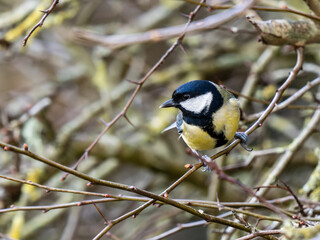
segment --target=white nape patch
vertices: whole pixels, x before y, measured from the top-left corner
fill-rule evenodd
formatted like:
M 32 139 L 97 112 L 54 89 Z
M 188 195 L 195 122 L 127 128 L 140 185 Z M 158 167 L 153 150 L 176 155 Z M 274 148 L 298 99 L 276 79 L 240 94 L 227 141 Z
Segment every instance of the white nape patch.
M 180 102 L 180 105 L 186 110 L 197 114 L 205 110 L 205 114 L 208 111 L 211 104 L 213 98 L 213 94 L 210 92 L 207 93 L 196 97 L 194 97 L 184 101 Z

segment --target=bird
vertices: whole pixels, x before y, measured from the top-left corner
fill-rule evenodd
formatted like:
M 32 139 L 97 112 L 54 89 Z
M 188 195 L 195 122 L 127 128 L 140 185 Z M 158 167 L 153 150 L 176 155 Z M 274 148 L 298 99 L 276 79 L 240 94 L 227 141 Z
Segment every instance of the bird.
M 179 134 L 190 149 L 199 156 L 196 151 L 210 150 L 227 144 L 234 138 L 240 139 L 242 147 L 249 151 L 251 150 L 246 145 L 248 137 L 246 133 L 237 131 L 240 119 L 240 109 L 238 99 L 232 94 L 224 88 L 208 80 L 194 80 L 181 85 L 173 93 L 171 99 L 163 103 L 159 108 L 168 108 L 173 107 L 178 109 L 178 113 L 175 122 L 162 131 L 164 132 L 173 128 L 177 128 Z

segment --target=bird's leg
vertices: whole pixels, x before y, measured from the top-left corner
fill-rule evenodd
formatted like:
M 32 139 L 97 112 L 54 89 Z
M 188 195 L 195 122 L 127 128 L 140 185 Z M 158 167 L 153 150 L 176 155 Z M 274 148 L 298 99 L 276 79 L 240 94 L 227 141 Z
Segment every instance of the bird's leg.
M 236 132 L 234 138 L 235 138 L 240 140 L 240 144 L 244 149 L 248 151 L 252 151 L 253 150 L 252 148 L 248 148 L 247 143 L 248 139 L 248 135 L 244 132 Z
M 202 172 L 211 171 L 210 167 L 202 160 L 202 158 L 207 159 L 205 160 L 209 162 L 210 160 L 211 162 L 211 158 L 209 156 L 205 155 L 202 155 L 202 156 L 196 151 L 197 150 L 191 149 L 195 156 L 196 155 L 198 157 L 199 163 L 202 163 L 204 168 L 202 171 Z

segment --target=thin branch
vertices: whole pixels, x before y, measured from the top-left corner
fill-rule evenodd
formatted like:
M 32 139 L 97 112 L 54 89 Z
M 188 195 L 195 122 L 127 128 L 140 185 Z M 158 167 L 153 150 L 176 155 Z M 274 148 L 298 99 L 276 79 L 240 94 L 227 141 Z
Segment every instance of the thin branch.
M 278 108 L 281 104 L 289 99 L 289 98 L 287 99 L 276 106 L 276 107 L 273 111 L 273 113 L 278 111 L 286 107 L 286 108 L 291 109 L 297 109 L 302 110 L 311 109 L 313 110 L 318 109 L 320 108 L 319 106 L 311 105 L 294 105 L 289 103 L 287 106 L 281 106 L 281 108 L 279 110 Z M 238 97 L 241 97 L 249 100 L 252 102 L 261 103 L 265 105 L 269 105 L 271 101 L 256 98 L 251 96 L 245 95 L 235 90 L 225 87 L 227 90 Z M 246 121 L 251 121 L 255 120 L 260 116 L 262 112 L 258 112 L 260 113 L 255 113 L 251 115 L 248 116 L 250 117 L 244 117 Z M 298 98 L 302 96 L 296 96 L 296 92 L 295 94 L 290 95 L 290 101 L 292 102 L 298 99 Z M 305 87 L 311 83 L 309 81 Z M 309 89 L 304 92 L 304 93 L 308 91 Z M 318 85 L 320 82 L 320 80 L 319 83 L 315 84 Z M 301 89 L 300 87 L 299 91 L 299 93 Z M 316 85 L 311 86 L 310 88 L 314 86 Z M 305 90 L 304 88 L 303 92 Z M 291 97 L 295 97 L 293 98 L 291 98 Z
M 34 206 L 15 206 L 13 205 L 9 208 L 0 209 L 0 213 L 4 213 L 20 211 L 37 211 L 42 210 L 43 213 L 45 213 L 51 210 L 66 208 L 83 206 L 86 205 L 91 205 L 95 203 L 101 203 L 118 201 L 118 199 L 113 198 L 109 198 L 107 199 L 103 199 L 85 200 L 76 202 L 72 202 L 59 204 L 50 205 Z
M 133 196 L 119 196 L 115 197 L 111 197 L 99 199 L 85 200 L 74 202 L 50 205 L 30 206 L 18 206 L 12 205 L 8 208 L 0 209 L 0 213 L 4 213 L 22 211 L 43 211 L 43 213 L 53 210 L 66 208 L 83 206 L 90 205 L 98 203 L 103 203 L 123 201 L 128 201 L 143 202 L 147 203 L 153 201 L 152 205 L 153 204 L 164 204 L 163 202 L 157 201 L 150 200 L 150 198 Z M 265 220 L 281 222 L 283 221 L 279 218 L 267 216 L 251 212 L 247 210 L 241 210 L 234 207 L 243 208 L 266 208 L 266 206 L 260 203 L 236 202 L 221 202 L 220 205 L 223 205 L 223 210 L 227 210 L 230 214 L 232 211 L 254 217 L 261 220 Z M 220 210 L 221 208 L 217 202 L 195 200 L 189 199 L 173 199 L 173 200 L 185 205 L 203 208 L 214 209 Z M 294 200 L 292 196 L 287 197 L 278 199 L 270 200 L 267 202 L 274 203 L 281 203 Z M 281 209 L 283 213 L 290 217 L 293 217 L 295 213 Z M 320 220 L 319 218 L 306 217 L 305 220 L 319 222 Z M 141 207 L 146 205 L 142 205 L 142 206 L 138 208 L 132 211 L 130 216 L 126 217 L 136 216 L 134 211 L 142 211 Z M 298 199 L 301 201 L 314 205 L 319 205 L 319 203 L 310 202 L 306 199 Z M 279 186 L 265 186 L 269 188 L 279 188 Z M 117 220 L 123 217 L 125 221 L 124 215 L 112 221 L 119 221 Z M 231 214 L 222 216 L 225 217 L 231 215 Z
M 32 117 L 37 115 L 38 113 L 42 111 L 46 108 L 51 105 L 52 101 L 49 97 L 45 97 L 43 98 L 37 102 L 32 106 L 24 113 L 21 115 L 17 121 L 12 121 L 11 126 L 9 127 L 14 128 L 19 127 L 23 125 L 26 121 Z
M 53 0 L 52 4 L 51 5 L 48 9 L 44 10 L 41 10 L 41 11 L 43 14 L 42 18 L 40 20 L 29 32 L 26 36 L 23 41 L 23 46 L 26 46 L 28 40 L 32 34 L 37 28 L 42 27 L 43 24 L 46 19 L 56 6 L 59 2 L 59 0 Z
M 46 192 L 54 191 L 55 192 L 61 192 L 68 193 L 85 195 L 90 196 L 108 197 L 117 198 L 117 196 L 107 194 L 103 193 L 90 192 L 84 191 L 74 190 L 66 189 L 51 187 L 47 186 L 32 182 L 33 181 L 27 180 L 28 181 L 17 179 L 18 178 L 9 177 L 4 175 L 0 175 L 0 179 L 1 178 L 16 182 L 29 185 L 36 187 L 41 188 L 46 190 Z
M 101 211 L 99 207 L 92 201 L 92 203 L 103 219 L 104 219 L 105 223 L 109 222 L 108 221 L 107 219 Z
M 319 85 L 320 83 L 320 77 L 316 78 L 310 82 L 307 82 L 306 85 L 301 88 L 294 94 L 279 104 L 275 106 L 271 113 L 273 113 L 283 109 L 287 107 L 293 102 L 302 96 L 308 91 L 315 86 Z M 252 121 L 257 119 L 264 112 L 259 112 L 246 117 L 245 120 L 248 121 Z M 320 106 L 316 106 L 317 110 L 319 107 Z
M 303 215 L 301 216 L 306 216 L 305 212 L 304 211 L 303 205 L 302 204 L 296 195 L 290 187 L 290 186 L 285 183 L 285 182 L 280 179 L 280 182 L 284 185 L 286 189 L 294 198 L 298 205 L 299 209 L 299 212 Z
M 167 237 L 173 235 L 173 234 L 185 229 L 187 229 L 204 225 L 205 225 L 209 224 L 205 221 L 201 220 L 200 221 L 192 222 L 191 223 L 177 224 L 177 227 L 171 229 L 167 231 L 162 233 L 157 236 L 147 239 L 148 240 L 159 240 Z
M 237 239 L 240 240 L 247 240 L 257 238 L 255 237 L 270 235 L 280 234 L 282 233 L 281 230 L 267 230 L 263 231 L 255 232 L 246 236 L 239 238 Z
M 286 12 L 302 16 L 309 18 L 313 20 L 320 21 L 320 17 L 315 15 L 308 14 L 304 12 L 288 8 L 287 6 L 282 8 L 269 7 L 261 6 L 254 6 L 249 9 L 261 11 L 278 12 Z M 202 4 L 196 1 L 190 0 L 183 0 L 186 2 L 193 4 L 200 4 L 205 7 L 217 10 L 223 10 L 228 9 L 232 7 L 232 5 L 212 5 L 204 3 L 202 3 Z
M 270 155 L 280 154 L 284 152 L 285 151 L 285 147 L 279 147 L 277 148 L 268 149 L 257 151 L 252 151 L 250 155 L 245 162 L 241 162 L 236 164 L 231 165 L 222 167 L 222 168 L 224 171 L 228 171 L 232 170 L 246 167 L 250 166 L 253 161 L 258 157 Z

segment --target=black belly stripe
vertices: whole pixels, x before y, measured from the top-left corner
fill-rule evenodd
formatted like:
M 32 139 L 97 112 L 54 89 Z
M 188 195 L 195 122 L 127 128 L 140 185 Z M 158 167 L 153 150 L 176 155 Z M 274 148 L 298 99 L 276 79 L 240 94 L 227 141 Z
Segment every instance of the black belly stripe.
M 215 147 L 219 147 L 225 145 L 228 141 L 225 136 L 223 132 L 217 133 L 214 131 L 213 126 L 205 126 L 201 128 L 206 132 L 213 138 L 217 140 L 217 142 Z
M 219 147 L 228 143 L 228 141 L 225 136 L 223 132 L 217 133 L 214 130 L 212 123 L 212 118 L 196 118 L 183 116 L 183 120 L 189 124 L 193 125 L 198 126 L 211 136 L 212 138 L 216 139 L 217 142 L 215 147 Z

